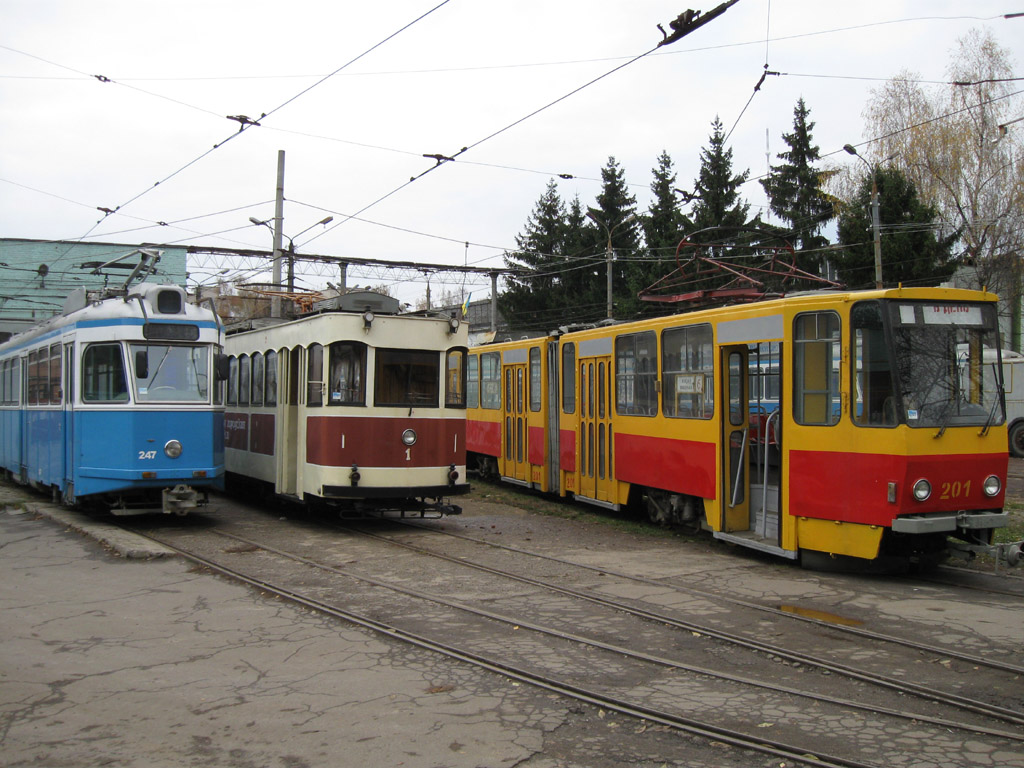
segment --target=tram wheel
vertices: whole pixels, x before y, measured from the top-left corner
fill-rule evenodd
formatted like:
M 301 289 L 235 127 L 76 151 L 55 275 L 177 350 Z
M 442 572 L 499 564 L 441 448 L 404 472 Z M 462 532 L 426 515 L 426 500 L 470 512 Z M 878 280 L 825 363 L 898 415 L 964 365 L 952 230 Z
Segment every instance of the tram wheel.
M 1024 458 L 1024 421 L 1018 421 L 1011 426 L 1009 432 L 1009 451 L 1012 456 L 1019 458 Z

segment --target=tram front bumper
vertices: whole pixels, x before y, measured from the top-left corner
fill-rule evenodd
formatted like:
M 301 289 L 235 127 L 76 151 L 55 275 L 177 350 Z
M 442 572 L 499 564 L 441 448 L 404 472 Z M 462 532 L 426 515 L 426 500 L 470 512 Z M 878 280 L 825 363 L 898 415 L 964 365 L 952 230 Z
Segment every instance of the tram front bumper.
M 951 532 L 959 529 L 974 530 L 999 528 L 1008 526 L 1009 520 L 1009 512 L 984 511 L 982 512 L 967 512 L 909 515 L 895 518 L 892 523 L 892 530 L 899 533 L 920 534 Z

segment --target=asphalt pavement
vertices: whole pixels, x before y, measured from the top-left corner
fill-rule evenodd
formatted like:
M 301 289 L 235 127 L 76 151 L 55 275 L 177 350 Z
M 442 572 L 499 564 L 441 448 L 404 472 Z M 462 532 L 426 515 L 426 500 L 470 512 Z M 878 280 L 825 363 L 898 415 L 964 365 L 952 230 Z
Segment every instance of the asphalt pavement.
M 217 766 L 303 768 L 326 766 L 508 766 L 528 763 L 533 768 L 556 766 L 540 754 L 545 735 L 565 723 L 567 704 L 535 690 L 268 597 L 199 569 L 142 540 L 41 500 L 22 488 L 0 484 L 0 767 L 50 768 L 98 766 Z

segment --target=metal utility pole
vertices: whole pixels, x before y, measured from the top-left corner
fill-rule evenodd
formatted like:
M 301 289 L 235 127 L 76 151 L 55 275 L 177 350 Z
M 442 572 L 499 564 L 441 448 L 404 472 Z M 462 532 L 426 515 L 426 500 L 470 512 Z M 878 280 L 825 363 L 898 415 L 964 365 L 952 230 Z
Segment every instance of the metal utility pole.
M 871 213 L 873 233 L 874 249 L 875 287 L 880 290 L 883 286 L 880 234 L 880 207 L 877 180 L 877 172 L 879 163 L 872 164 L 863 158 L 851 144 L 847 144 L 842 147 L 846 152 L 858 158 L 867 166 L 870 173 L 872 182 L 871 205 Z
M 285 160 L 285 150 L 279 150 L 278 154 L 276 195 L 273 234 L 273 265 L 272 280 L 276 292 L 280 291 L 282 286 L 282 248 L 283 226 L 284 184 Z M 279 294 L 275 293 L 271 301 L 271 316 L 275 318 L 281 318 L 281 298 Z
M 613 260 L 614 254 L 612 242 L 612 237 L 615 230 L 619 227 L 632 221 L 636 218 L 635 214 L 630 214 L 617 224 L 610 228 L 594 216 L 592 212 L 588 212 L 586 216 L 603 229 L 607 235 L 606 264 L 606 316 L 608 320 L 613 319 Z

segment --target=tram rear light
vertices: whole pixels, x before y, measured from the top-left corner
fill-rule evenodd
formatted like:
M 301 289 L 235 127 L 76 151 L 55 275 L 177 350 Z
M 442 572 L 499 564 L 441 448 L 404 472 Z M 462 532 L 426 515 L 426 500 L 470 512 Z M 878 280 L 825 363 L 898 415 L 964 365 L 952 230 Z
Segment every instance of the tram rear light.
M 193 478 L 206 478 L 208 473 L 204 470 L 194 470 L 193 473 Z
M 994 475 L 991 475 L 986 478 L 983 484 L 983 490 L 986 496 L 990 497 L 994 497 L 998 495 L 1002 489 L 1002 484 L 1000 478 Z
M 157 473 L 152 471 L 143 471 L 142 474 L 142 479 L 157 479 Z
M 925 479 L 920 479 L 913 484 L 913 494 L 915 499 L 920 502 L 924 502 L 930 497 L 932 490 L 930 482 Z

